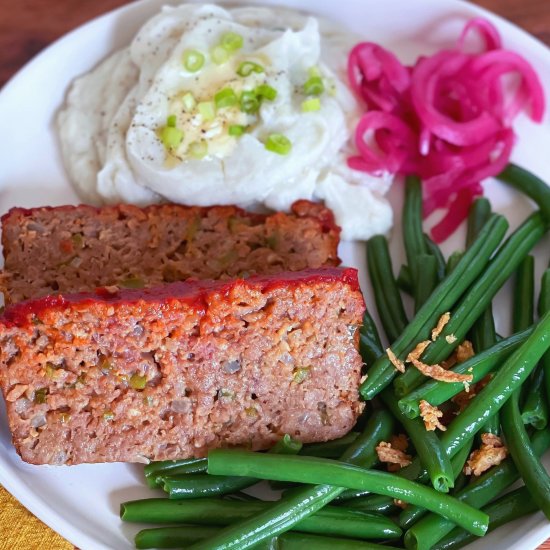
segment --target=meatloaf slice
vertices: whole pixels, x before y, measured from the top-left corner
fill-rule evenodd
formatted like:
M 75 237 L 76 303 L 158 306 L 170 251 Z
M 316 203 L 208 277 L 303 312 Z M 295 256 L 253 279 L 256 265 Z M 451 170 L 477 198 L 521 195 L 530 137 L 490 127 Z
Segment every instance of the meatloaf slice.
M 274 273 L 339 264 L 337 250 L 340 229 L 335 225 L 331 211 L 318 204 L 300 200 L 293 205 L 291 214 L 278 213 L 270 215 L 252 214 L 232 206 L 203 208 L 169 204 L 141 208 L 125 205 L 96 208 L 89 206 L 24 209 L 14 208 L 2 218 L 2 241 L 5 259 L 4 271 L 0 278 L 0 289 L 9 303 L 60 292 L 81 292 L 104 286 L 116 285 L 137 288 L 193 278 L 204 279 L 230 278 L 257 273 Z
M 0 384 L 5 399 L 14 444 L 24 461 L 36 464 L 69 464 L 123 461 L 133 462 L 203 456 L 210 448 L 243 445 L 253 449 L 265 449 L 286 433 L 307 443 L 342 437 L 354 424 L 362 408 L 357 394 L 362 362 L 357 350 L 357 331 L 365 306 L 358 286 L 356 270 L 331 267 L 230 281 L 177 282 L 153 289 L 115 291 L 100 289 L 93 293 L 50 296 L 9 306 L 0 320 Z

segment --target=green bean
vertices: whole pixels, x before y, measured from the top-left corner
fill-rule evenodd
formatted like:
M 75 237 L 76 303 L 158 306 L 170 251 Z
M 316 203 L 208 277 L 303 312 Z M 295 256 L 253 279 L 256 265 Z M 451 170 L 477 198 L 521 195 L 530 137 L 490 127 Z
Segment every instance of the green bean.
M 468 530 L 481 536 L 486 532 L 488 519 L 485 515 L 447 495 L 420 484 L 389 473 L 373 470 L 366 470 L 357 466 L 328 459 L 298 456 L 277 457 L 273 455 L 244 451 L 217 449 L 210 452 L 208 456 L 208 470 L 211 474 L 254 476 L 263 479 L 275 479 L 309 484 L 322 483 L 335 483 L 339 486 L 354 489 L 361 489 L 403 500 L 423 507 L 457 523 Z
M 415 278 L 415 269 L 420 255 L 429 253 L 424 237 L 422 226 L 422 185 L 420 180 L 415 176 L 407 176 L 405 183 L 405 200 L 403 209 L 402 226 L 403 238 L 407 260 L 413 279 L 413 287 L 416 287 L 418 281 Z
M 534 320 L 535 305 L 534 256 L 528 255 L 518 268 L 513 295 L 513 324 L 514 330 L 522 329 L 532 324 Z M 539 429 L 543 429 L 548 422 L 548 408 L 544 394 L 544 372 L 541 364 L 532 373 L 528 384 L 523 387 L 524 400 L 522 411 L 523 422 Z
M 485 309 L 480 318 L 473 325 L 471 333 L 471 341 L 476 354 L 488 349 L 494 345 L 497 341 L 493 312 L 491 304 L 487 309 Z
M 493 378 L 482 391 L 471 400 L 467 409 L 461 413 L 447 426 L 447 430 L 441 435 L 441 442 L 450 457 L 454 456 L 470 441 L 471 435 L 478 432 L 490 418 L 500 410 L 505 402 L 526 379 L 532 371 L 540 357 L 550 346 L 550 311 L 538 323 L 528 338 L 506 361 Z M 420 462 L 416 457 L 409 466 L 400 472 L 408 469 L 420 471 Z
M 276 491 L 284 491 L 289 490 L 298 486 L 298 484 L 292 483 L 282 482 L 270 480 L 268 484 L 271 490 Z
M 490 262 L 486 269 L 454 308 L 451 314 L 451 318 L 436 341 L 428 347 L 422 357 L 424 363 L 433 364 L 443 360 L 449 356 L 456 347 L 464 338 L 472 326 L 492 300 L 494 296 L 528 253 L 544 234 L 545 228 L 541 215 L 537 212 L 529 217 L 507 240 Z M 394 386 L 396 393 L 399 397 L 404 396 L 421 383 L 426 378 L 415 368 L 409 369 L 395 380 Z M 465 258 L 474 245 L 465 253 Z M 451 276 L 457 271 L 457 267 Z
M 247 479 L 215 476 L 210 476 L 205 474 L 183 475 L 171 475 L 172 471 L 167 475 L 163 475 L 155 479 L 160 482 L 166 492 L 168 492 L 171 499 L 191 499 L 219 495 L 223 495 L 240 490 L 255 484 L 258 480 L 251 478 Z M 285 454 L 297 454 L 301 449 L 303 445 L 299 442 L 294 440 L 286 433 L 269 451 L 270 453 Z
M 550 477 L 537 456 L 531 444 L 519 410 L 519 391 L 516 391 L 505 404 L 502 411 L 502 425 L 508 449 L 519 472 L 534 501 L 547 517 L 550 518 Z M 550 312 L 546 315 L 550 318 Z
M 524 330 L 533 324 L 534 320 L 534 257 L 528 254 L 519 265 L 517 271 L 513 294 L 513 328 L 514 332 Z
M 364 312 L 362 325 L 359 330 L 359 348 L 361 356 L 368 368 L 383 352 L 384 349 L 381 343 L 378 331 L 373 319 L 367 311 Z
M 466 245 L 469 246 L 472 244 L 491 214 L 491 206 L 489 200 L 483 196 L 475 200 L 470 207 L 467 224 L 467 230 Z
M 496 412 L 493 416 L 489 418 L 479 431 L 479 434 L 486 434 L 488 433 L 496 435 L 500 435 L 500 428 L 501 424 L 500 419 L 500 412 Z
M 446 271 L 447 276 L 451 274 L 455 269 L 456 267 L 463 257 L 465 253 L 459 250 L 452 253 L 447 260 Z
M 145 529 L 138 532 L 135 537 L 135 545 L 137 549 L 168 548 L 180 548 L 205 539 L 214 535 L 219 531 L 219 528 L 206 526 L 185 525 L 184 526 Z
M 396 282 L 401 291 L 412 296 L 413 292 L 412 277 L 411 272 L 408 266 L 402 265 L 399 272 Z
M 229 525 L 263 512 L 271 506 L 270 502 L 255 501 L 247 502 L 230 501 L 219 499 L 195 499 L 191 501 L 174 501 L 167 499 L 153 498 L 122 503 L 120 516 L 123 521 L 170 524 L 171 523 L 185 523 L 222 526 Z M 292 527 L 297 531 L 362 539 L 400 538 L 402 531 L 394 522 L 379 514 L 341 507 L 327 506 L 311 516 L 305 518 Z
M 398 523 L 402 528 L 407 529 L 413 525 L 422 517 L 428 513 L 427 509 L 417 506 L 409 505 L 399 514 Z M 452 457 L 451 462 L 453 473 L 453 478 L 456 480 L 462 473 L 463 467 L 469 455 L 473 441 L 473 437 L 469 443 L 464 446 L 456 455 Z M 455 492 L 457 491 L 455 481 Z
M 450 459 L 446 454 L 437 435 L 432 431 L 427 431 L 422 420 L 418 418 L 414 419 L 409 418 L 403 414 L 398 405 L 395 397 L 389 388 L 381 393 L 382 400 L 396 419 L 403 427 L 409 436 L 421 462 L 427 471 L 433 487 L 438 491 L 447 492 L 454 486 L 454 477 Z
M 322 443 L 315 443 L 304 445 L 299 453 L 302 455 L 319 457 L 324 458 L 339 458 L 345 450 L 361 435 L 357 431 L 352 431 L 341 438 Z
M 281 439 L 279 439 L 269 451 L 269 452 L 277 454 L 297 454 L 301 451 L 303 446 L 301 442 L 292 438 L 289 434 L 285 434 Z
M 284 533 L 277 537 L 277 541 L 275 546 L 271 545 L 265 548 L 271 550 L 275 547 L 278 550 L 302 550 L 310 548 L 317 550 L 397 550 L 396 547 L 364 541 L 331 537 L 324 537 L 313 535 L 292 532 L 290 533 Z
M 163 488 L 169 495 L 169 499 L 192 499 L 226 494 L 246 488 L 257 483 L 257 479 L 252 478 L 221 476 L 217 476 L 202 474 L 188 474 L 183 476 L 165 476 L 162 478 Z
M 531 198 L 537 205 L 540 209 L 547 223 L 550 224 L 550 187 L 538 177 L 524 169 L 510 162 L 500 174 L 495 177 L 517 189 Z
M 345 502 L 345 505 L 349 508 L 370 512 L 376 512 L 385 515 L 391 515 L 400 509 L 395 504 L 394 499 L 383 495 L 369 494 L 369 495 L 353 499 Z
M 414 289 L 415 312 L 417 311 L 427 300 L 439 282 L 438 275 L 438 269 L 437 260 L 433 255 L 424 254 L 418 257 L 418 261 L 415 265 L 415 279 L 417 283 Z
M 548 406 L 545 393 L 545 372 L 542 364 L 540 364 L 533 373 L 526 387 L 527 395 L 521 410 L 521 416 L 524 424 L 529 425 L 538 430 L 545 428 L 548 423 Z
M 453 372 L 461 374 L 472 374 L 474 384 L 501 365 L 503 361 L 522 345 L 533 332 L 533 327 L 528 330 L 515 334 L 467 360 L 452 367 Z M 451 383 L 430 379 L 421 386 L 411 392 L 406 396 L 400 399 L 398 403 L 402 411 L 410 418 L 416 418 L 420 415 L 419 404 L 420 400 L 424 400 L 435 406 L 439 406 L 465 389 L 462 383 Z
M 183 465 L 192 465 L 196 463 L 206 462 L 206 459 L 202 458 L 193 458 L 189 459 L 179 460 L 175 460 L 155 461 L 151 462 L 144 467 L 144 472 L 146 476 L 150 475 L 157 472 L 162 471 L 166 472 L 172 469 L 177 468 Z
M 246 502 L 253 502 L 263 500 L 256 497 L 241 491 L 225 495 L 222 496 L 223 499 L 231 501 Z M 180 502 L 182 501 L 174 501 L 176 502 Z
M 371 495 L 370 491 L 356 490 L 345 490 L 334 499 L 338 504 L 344 502 L 346 506 L 348 501 L 368 496 L 372 496 Z M 330 457 L 325 457 L 328 458 Z
M 456 494 L 456 498 L 462 502 L 478 508 L 485 505 L 495 498 L 504 490 L 519 479 L 519 473 L 515 466 L 514 461 L 508 458 L 476 479 L 464 489 Z M 406 547 L 418 550 L 428 550 L 444 536 L 453 530 L 454 526 L 452 521 L 434 514 L 429 514 L 406 532 L 404 540 Z M 550 432 L 546 431 L 537 432 L 541 436 L 533 438 L 539 456 L 550 444 Z
M 153 462 L 145 466 L 145 476 L 147 484 L 150 488 L 161 487 L 163 484 L 163 476 L 170 475 L 176 475 L 176 476 L 188 474 L 206 473 L 207 465 L 207 460 L 204 458 L 194 458 L 190 459 L 171 461 Z
M 479 353 L 493 346 L 496 342 L 496 336 L 495 325 L 491 303 L 487 308 L 475 322 L 472 328 L 470 336 L 475 352 Z M 470 209 L 468 218 L 466 243 L 468 247 L 472 243 L 482 227 L 491 215 L 491 206 L 489 202 L 484 196 L 475 200 Z M 486 425 L 479 431 L 482 433 L 488 433 L 499 434 L 500 425 L 499 414 L 497 413 L 487 421 Z
M 378 235 L 371 238 L 367 243 L 367 255 L 368 269 L 373 289 L 378 312 L 388 339 L 392 341 L 398 338 L 408 322 L 399 291 L 394 276 L 387 241 L 384 236 Z
M 550 346 L 550 312 L 543 316 L 523 345 L 514 352 L 498 370 L 491 381 L 471 400 L 467 408 L 451 422 L 442 436 L 441 441 L 450 456 L 454 455 L 469 438 L 471 434 L 477 432 L 490 417 L 500 410 L 506 401 L 523 383 L 533 370 L 543 354 Z
M 490 348 L 495 345 L 497 341 L 492 306 L 490 305 L 483 313 L 481 317 L 476 321 L 472 329 L 471 334 L 472 344 L 477 354 Z M 500 433 L 500 414 L 498 411 L 495 415 L 488 419 L 484 426 L 480 429 L 480 433 L 489 433 L 497 435 Z
M 548 423 L 548 406 L 545 393 L 545 381 L 544 358 L 531 376 L 529 383 L 525 385 L 523 392 L 523 405 L 521 409 L 521 414 L 524 424 L 529 424 L 538 430 L 543 429 Z M 535 300 L 535 260 L 532 256 L 528 256 L 518 272 L 517 281 L 514 296 L 515 317 L 519 318 L 519 322 L 526 322 L 534 318 Z M 519 294 L 523 299 L 516 298 Z
M 453 494 L 458 492 L 465 488 L 466 486 L 469 482 L 469 476 L 467 476 L 462 470 L 459 475 L 456 479 L 455 482 L 455 486 L 453 490 Z
M 546 312 L 550 311 L 550 269 L 547 269 L 542 276 L 540 293 L 538 307 L 539 316 L 543 316 Z M 545 381 L 546 397 L 547 403 L 550 403 L 550 350 L 542 358 L 541 362 L 545 375 Z
M 507 523 L 538 511 L 538 507 L 532 500 L 526 487 L 522 487 L 508 493 L 481 509 L 489 515 L 489 524 L 488 533 Z M 447 535 L 431 548 L 434 550 L 457 550 L 478 539 L 477 537 L 460 528 L 455 528 Z
M 255 550 L 302 550 L 306 548 L 314 548 L 318 550 L 397 550 L 389 546 L 363 541 L 320 536 L 301 533 L 289 532 L 254 546 Z M 136 536 L 135 541 L 137 549 L 164 548 L 188 548 L 191 544 L 205 541 L 209 538 L 218 535 L 222 530 L 218 527 L 212 527 L 189 525 L 175 527 L 168 527 L 142 530 Z
M 445 278 L 446 272 L 446 264 L 445 259 L 438 245 L 426 234 L 424 234 L 424 240 L 427 248 L 429 252 L 436 260 L 437 265 L 437 269 L 438 283 Z
M 168 476 L 172 477 L 177 476 L 177 477 L 188 474 L 206 474 L 207 462 L 207 458 L 190 458 L 192 459 L 172 460 L 152 462 L 144 467 L 144 472 L 148 486 L 152 488 L 158 487 L 162 487 L 164 483 L 164 477 Z M 275 452 L 283 454 L 290 452 L 298 452 L 301 447 L 301 443 L 293 440 L 287 433 L 282 439 L 277 442 L 270 452 Z
M 494 215 L 486 225 L 475 242 L 466 253 L 453 272 L 441 282 L 424 305 L 417 313 L 398 339 L 393 343 L 391 348 L 398 358 L 404 359 L 419 341 L 429 338 L 431 331 L 443 313 L 447 312 L 457 301 L 470 284 L 477 279 L 502 239 L 508 226 L 507 222 L 502 216 Z M 361 386 L 360 391 L 364 399 L 371 399 L 383 389 L 391 383 L 397 371 L 387 356 L 379 357 L 367 372 L 368 377 Z
M 203 550 L 225 550 L 234 549 L 243 550 L 292 528 L 296 523 L 318 511 L 344 491 L 343 487 L 336 487 L 328 484 L 302 487 L 287 492 L 280 501 L 273 503 L 269 509 L 264 512 L 234 525 L 225 528 L 202 545 Z M 382 441 L 388 441 L 394 430 L 394 422 L 392 417 L 386 410 L 374 410 L 363 432 L 341 457 L 342 461 L 356 464 L 364 468 L 369 468 L 377 463 L 376 446 Z
M 488 307 L 474 324 L 471 333 L 471 339 L 475 352 L 479 353 L 492 346 L 496 343 L 496 334 L 493 314 L 491 305 Z M 475 200 L 470 209 L 468 219 L 466 244 L 470 246 L 481 229 L 491 215 L 491 207 L 489 201 L 484 196 Z

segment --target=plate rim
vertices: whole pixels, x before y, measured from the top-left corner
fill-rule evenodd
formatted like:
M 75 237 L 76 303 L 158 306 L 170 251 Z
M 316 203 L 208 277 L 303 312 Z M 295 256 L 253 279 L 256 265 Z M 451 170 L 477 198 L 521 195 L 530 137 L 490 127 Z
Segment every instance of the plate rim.
M 77 528 L 53 507 L 48 505 L 44 498 L 34 492 L 23 483 L 4 475 L 4 470 L 0 456 L 0 484 L 22 505 L 44 523 L 69 542 L 86 550 L 93 548 L 109 550 L 109 548 L 91 537 L 85 532 Z M 13 89 L 47 57 L 70 41 L 77 35 L 89 30 L 94 26 L 101 26 L 112 18 L 129 17 L 132 12 L 138 13 L 148 5 L 157 5 L 158 7 L 183 3 L 206 3 L 199 0 L 189 0 L 185 2 L 174 0 L 139 0 L 118 7 L 97 16 L 83 23 L 55 40 L 24 64 L 0 89 L 0 107 Z M 514 33 L 521 36 L 528 46 L 535 49 L 543 59 L 547 59 L 550 68 L 550 47 L 518 25 L 487 9 L 465 0 L 444 0 L 446 9 L 465 8 L 479 15 L 497 21 L 503 32 L 505 38 L 508 33 Z M 542 515 L 542 521 L 537 520 L 537 524 L 527 533 L 522 533 L 514 542 L 514 547 L 520 548 L 532 544 L 534 548 L 550 536 L 550 524 Z M 231 0 L 218 0 L 217 4 L 228 5 L 253 5 L 273 7 L 278 5 L 301 10 L 290 0 L 268 0 L 231 2 Z M 422 0 L 427 4 L 435 2 L 435 0 Z M 402 2 L 405 0 L 389 0 L 393 2 Z M 309 11 L 312 15 L 316 15 L 316 11 Z M 548 109 L 550 109 L 550 98 L 548 98 Z

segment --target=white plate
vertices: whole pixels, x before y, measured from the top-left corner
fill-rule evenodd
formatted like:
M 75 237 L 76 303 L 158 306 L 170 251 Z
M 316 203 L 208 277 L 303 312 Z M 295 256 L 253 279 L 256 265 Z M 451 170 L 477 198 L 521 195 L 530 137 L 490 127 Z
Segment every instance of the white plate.
M 131 4 L 88 23 L 55 43 L 38 56 L 10 81 L 0 94 L 0 118 L 3 130 L 0 139 L 0 214 L 13 206 L 56 205 L 78 201 L 63 171 L 52 123 L 54 114 L 63 101 L 65 90 L 74 77 L 87 71 L 113 50 L 127 44 L 140 25 L 166 2 L 162 0 L 151 0 Z M 139 527 L 121 524 L 118 515 L 119 503 L 125 500 L 150 497 L 155 494 L 144 486 L 141 466 L 117 464 L 64 467 L 29 466 L 23 463 L 13 450 L 2 403 L 0 406 L 0 483 L 39 518 L 83 550 L 133 548 L 132 537 Z M 451 43 L 467 18 L 481 14 L 494 22 L 503 34 L 507 46 L 521 53 L 531 61 L 543 79 L 547 97 L 550 101 L 550 52 L 545 46 L 507 22 L 474 6 L 454 0 L 341 0 L 337 2 L 320 2 L 316 0 L 264 0 L 261 4 L 293 6 L 338 20 L 369 40 L 378 42 L 394 51 L 406 62 L 412 62 L 420 53 L 429 53 Z M 513 152 L 515 160 L 550 181 L 550 166 L 547 147 L 550 142 L 550 119 L 547 113 L 544 125 L 536 126 L 522 118 L 516 126 L 521 139 Z M 522 550 L 533 548 L 550 535 L 550 525 L 539 513 L 500 529 L 472 546 L 479 549 L 492 547 Z M 495 209 L 506 214 L 514 227 L 527 215 L 531 207 L 526 199 L 491 181 L 486 187 Z M 341 254 L 346 263 L 364 268 L 363 246 L 343 245 Z M 497 307 L 499 330 L 505 331 L 509 313 L 506 289 Z M 548 239 L 536 249 L 539 268 L 548 261 L 549 243 Z M 398 214 L 403 200 L 397 184 L 390 195 Z M 397 226 L 392 246 L 397 257 L 403 257 Z M 445 248 L 447 252 L 461 246 L 463 235 L 458 235 Z M 370 303 L 370 290 L 365 283 L 364 288 Z

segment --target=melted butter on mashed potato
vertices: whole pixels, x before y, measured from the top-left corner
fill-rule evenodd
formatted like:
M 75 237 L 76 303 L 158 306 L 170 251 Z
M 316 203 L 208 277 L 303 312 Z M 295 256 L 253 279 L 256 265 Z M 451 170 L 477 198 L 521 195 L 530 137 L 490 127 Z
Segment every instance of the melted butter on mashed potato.
M 192 205 L 237 204 L 247 208 L 265 207 L 286 211 L 296 199 L 323 200 L 334 212 L 344 239 L 363 239 L 389 230 L 393 212 L 384 196 L 391 182 L 389 178 L 377 178 L 350 170 L 346 164 L 353 127 L 359 115 L 357 103 L 344 83 L 347 54 L 356 40 L 345 32 L 323 21 L 294 12 L 253 7 L 226 9 L 212 5 L 185 5 L 165 8 L 142 27 L 128 48 L 117 52 L 74 83 L 57 121 L 64 160 L 70 177 L 84 199 L 94 203 L 128 202 L 142 205 L 165 200 Z M 262 85 L 276 91 L 275 99 L 261 98 L 257 112 L 244 112 L 240 102 L 243 92 L 256 92 Z M 227 35 L 242 37 L 242 46 L 231 52 L 223 63 L 215 63 L 212 52 Z M 238 102 L 208 113 L 218 92 L 231 88 Z M 292 145 L 284 155 L 265 146 L 272 135 L 283 135 Z M 200 52 L 205 60 L 197 71 L 187 70 L 184 61 L 188 52 Z M 322 79 L 324 90 L 318 95 L 307 94 L 303 86 L 313 75 Z M 262 68 L 244 76 L 238 74 L 239 66 L 249 60 Z M 168 145 L 162 134 L 167 126 L 173 127 L 177 139 Z M 316 110 L 304 110 L 304 102 L 313 99 Z M 236 129 L 242 129 L 242 135 L 231 135 L 230 128 Z

